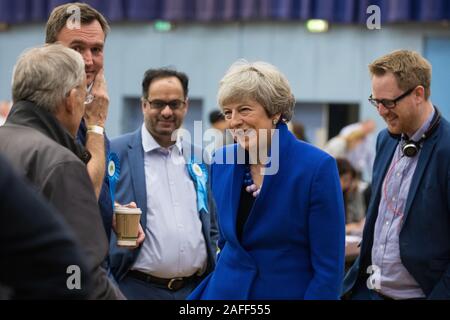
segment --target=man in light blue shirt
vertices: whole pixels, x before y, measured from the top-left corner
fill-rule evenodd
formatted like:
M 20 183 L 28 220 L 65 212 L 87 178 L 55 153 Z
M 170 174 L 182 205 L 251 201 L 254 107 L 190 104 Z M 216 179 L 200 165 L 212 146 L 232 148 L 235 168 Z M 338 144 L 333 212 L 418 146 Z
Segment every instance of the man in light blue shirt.
M 184 299 L 214 267 L 218 234 L 215 217 L 215 206 L 209 191 L 208 168 L 202 161 L 201 152 L 183 139 L 176 132 L 181 126 L 188 109 L 188 77 L 183 73 L 168 69 L 156 69 L 146 71 L 143 82 L 142 107 L 145 123 L 136 131 L 113 140 L 111 144 L 111 149 L 119 155 L 121 166 L 121 174 L 117 189 L 117 201 L 124 203 L 135 202 L 142 211 L 141 223 L 146 235 L 144 243 L 135 250 L 124 250 L 117 247 L 113 237 L 111 253 L 111 269 L 127 299 Z

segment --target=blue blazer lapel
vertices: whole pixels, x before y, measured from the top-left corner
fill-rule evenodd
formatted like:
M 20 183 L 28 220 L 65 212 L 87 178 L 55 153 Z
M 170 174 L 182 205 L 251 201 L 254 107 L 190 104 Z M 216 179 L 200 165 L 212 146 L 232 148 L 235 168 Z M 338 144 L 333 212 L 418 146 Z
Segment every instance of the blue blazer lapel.
M 222 171 L 217 180 L 213 182 L 214 188 L 226 188 L 227 192 L 225 193 L 219 192 L 222 196 L 216 200 L 218 203 L 217 207 L 220 220 L 220 228 L 228 241 L 239 247 L 239 243 L 236 230 L 237 214 L 241 190 L 245 168 L 245 164 L 238 164 L 238 158 L 237 153 L 243 150 L 236 144 L 217 150 L 214 156 L 214 164 L 222 168 L 217 172 Z
M 245 169 L 245 165 L 241 164 L 237 164 L 233 165 L 227 165 L 230 170 L 228 179 L 231 179 L 231 193 L 229 191 L 227 205 L 224 211 L 230 214 L 225 215 L 221 215 L 222 220 L 219 222 L 223 223 L 222 230 L 226 233 L 227 239 L 237 251 L 236 254 L 238 254 L 240 263 L 248 266 L 249 267 L 254 267 L 255 262 L 251 255 L 242 247 L 242 244 L 239 240 L 237 234 L 237 220 L 239 201 Z M 223 183 L 227 186 L 227 181 Z
M 146 198 L 146 194 L 145 171 L 144 168 L 144 153 L 142 145 L 142 140 L 141 129 L 138 129 L 130 141 L 129 145 L 128 156 L 130 164 L 130 169 L 132 184 L 134 192 L 134 197 L 136 201 L 137 206 L 142 210 L 141 220 L 141 224 L 144 229 L 146 225 L 147 196 Z
M 436 133 L 426 141 L 424 143 L 421 150 L 418 161 L 416 169 L 414 173 L 408 194 L 407 200 L 404 213 L 403 221 L 405 222 L 411 208 L 412 202 L 416 194 L 419 185 L 428 163 L 431 155 L 436 143 L 438 135 Z

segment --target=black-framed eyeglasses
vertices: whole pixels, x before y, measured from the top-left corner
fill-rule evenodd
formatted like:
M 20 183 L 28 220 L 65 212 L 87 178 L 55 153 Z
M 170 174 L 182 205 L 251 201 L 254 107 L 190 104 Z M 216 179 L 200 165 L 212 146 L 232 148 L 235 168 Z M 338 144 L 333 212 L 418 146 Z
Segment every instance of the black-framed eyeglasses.
M 404 98 L 410 94 L 414 91 L 416 87 L 414 87 L 403 93 L 403 94 L 396 98 L 391 100 L 392 99 L 374 99 L 371 94 L 368 100 L 374 107 L 378 108 L 379 104 L 382 104 L 385 108 L 389 109 L 393 109 L 400 100 Z
M 149 103 L 150 107 L 153 109 L 161 110 L 164 109 L 167 105 L 172 110 L 176 110 L 181 108 L 187 102 L 182 100 L 177 99 L 168 101 L 158 99 L 152 100 L 145 99 L 145 101 Z

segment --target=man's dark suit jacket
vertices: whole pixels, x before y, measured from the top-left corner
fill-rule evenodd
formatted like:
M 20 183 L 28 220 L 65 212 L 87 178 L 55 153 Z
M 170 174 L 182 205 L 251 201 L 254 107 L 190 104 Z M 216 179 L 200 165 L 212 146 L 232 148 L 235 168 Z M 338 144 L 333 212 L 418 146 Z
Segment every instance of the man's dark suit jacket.
M 428 299 L 450 299 L 450 125 L 443 117 L 438 127 L 424 143 L 420 153 L 418 163 L 412 181 L 406 202 L 403 225 L 399 236 L 400 256 L 403 264 L 418 283 Z M 373 243 L 375 223 L 378 215 L 378 209 L 381 197 L 381 188 L 395 150 L 399 141 L 384 130 L 379 135 L 377 141 L 377 153 L 374 165 L 372 187 L 372 197 L 369 205 L 364 229 L 360 255 L 344 279 L 344 294 L 350 297 L 357 294 L 361 295 L 363 290 L 368 292 L 366 283 L 368 276 L 367 269 L 371 264 L 371 254 Z

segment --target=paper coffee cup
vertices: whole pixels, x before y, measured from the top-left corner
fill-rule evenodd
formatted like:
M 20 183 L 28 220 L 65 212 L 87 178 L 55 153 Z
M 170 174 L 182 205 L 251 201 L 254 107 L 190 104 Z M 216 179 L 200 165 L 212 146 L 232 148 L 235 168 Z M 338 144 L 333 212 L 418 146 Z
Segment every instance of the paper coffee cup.
M 115 206 L 114 211 L 116 218 L 116 227 L 117 241 L 117 245 L 122 246 L 136 246 L 137 244 L 138 233 L 139 227 L 140 217 L 142 213 L 140 208 L 130 208 L 122 206 Z

